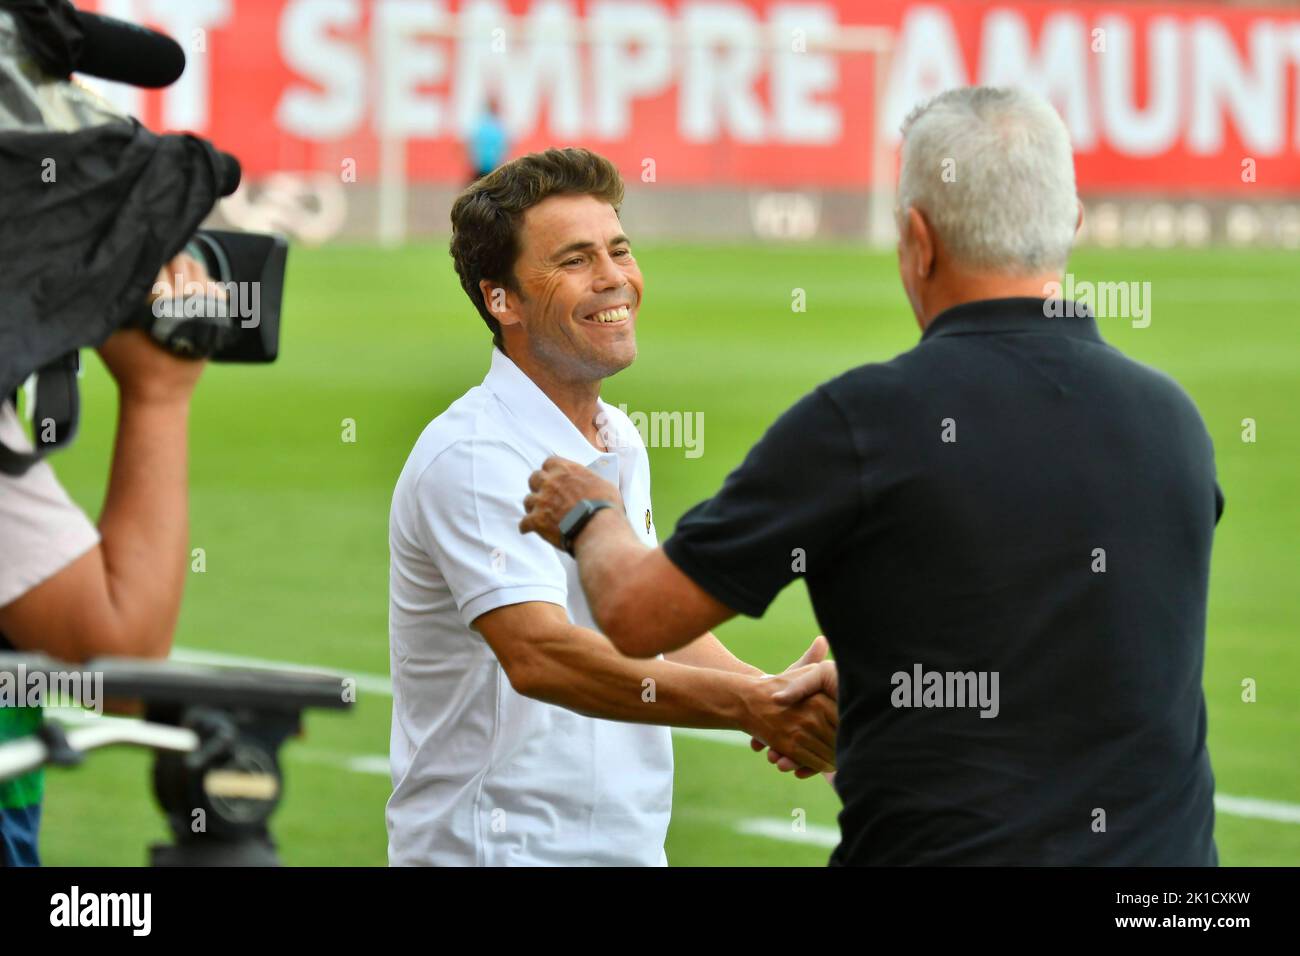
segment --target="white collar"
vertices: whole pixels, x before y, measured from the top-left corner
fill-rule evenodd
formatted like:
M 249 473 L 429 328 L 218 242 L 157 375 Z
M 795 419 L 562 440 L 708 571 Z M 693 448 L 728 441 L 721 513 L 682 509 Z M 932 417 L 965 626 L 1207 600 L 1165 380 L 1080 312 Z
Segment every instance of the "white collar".
M 614 454 L 614 449 L 607 453 L 600 452 L 532 379 L 507 356 L 494 346 L 489 371 L 483 383 L 522 425 L 526 432 L 548 448 L 550 453 L 590 467 L 603 457 Z M 610 419 L 609 406 L 599 399 L 595 423 L 599 429 Z

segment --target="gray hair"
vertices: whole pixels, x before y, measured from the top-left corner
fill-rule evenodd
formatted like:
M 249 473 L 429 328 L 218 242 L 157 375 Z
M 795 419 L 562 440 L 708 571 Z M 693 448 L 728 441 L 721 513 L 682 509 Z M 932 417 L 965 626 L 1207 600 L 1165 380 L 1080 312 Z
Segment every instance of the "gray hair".
M 898 188 L 898 209 L 900 216 L 911 206 L 923 213 L 954 257 L 971 268 L 1012 275 L 1030 275 L 1065 267 L 1077 224 L 1077 198 L 1072 152 L 1067 128 L 1051 105 L 1039 95 L 1022 88 L 967 87 L 945 91 L 913 110 L 902 125 L 903 140 Z

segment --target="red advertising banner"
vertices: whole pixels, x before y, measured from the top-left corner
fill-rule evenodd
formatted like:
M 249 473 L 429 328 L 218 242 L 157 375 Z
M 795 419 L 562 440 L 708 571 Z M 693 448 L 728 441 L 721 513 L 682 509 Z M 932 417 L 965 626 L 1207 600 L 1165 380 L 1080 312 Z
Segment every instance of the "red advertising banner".
M 376 179 L 381 139 L 399 144 L 411 181 L 461 182 L 470 170 L 464 140 L 489 98 L 498 102 L 513 154 L 552 145 L 583 144 L 611 156 L 630 179 L 652 165 L 656 182 L 865 189 L 871 184 L 877 132 L 888 147 L 912 106 L 944 88 L 972 83 L 1029 85 L 1050 99 L 1071 128 L 1081 191 L 1231 194 L 1247 189 L 1279 194 L 1300 191 L 1300 12 L 1211 6 L 960 2 L 918 3 L 804 2 L 757 0 L 464 0 L 101 0 L 84 6 L 161 28 L 184 44 L 190 62 L 184 78 L 164 92 L 113 89 L 112 97 L 154 128 L 194 130 L 241 157 L 247 174 L 354 168 L 357 180 Z M 888 27 L 892 47 L 877 73 L 878 61 L 858 27 Z

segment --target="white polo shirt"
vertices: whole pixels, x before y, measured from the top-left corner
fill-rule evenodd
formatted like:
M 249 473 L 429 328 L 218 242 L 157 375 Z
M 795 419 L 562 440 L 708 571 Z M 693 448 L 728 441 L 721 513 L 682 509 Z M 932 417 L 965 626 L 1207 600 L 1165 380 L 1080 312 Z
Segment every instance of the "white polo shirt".
M 391 865 L 665 865 L 664 842 L 671 809 L 673 766 L 669 728 L 591 718 L 516 693 L 488 644 L 469 624 L 486 611 L 512 604 L 542 600 L 565 607 L 572 623 L 595 628 L 573 561 L 537 535 L 518 533 L 529 476 L 551 454 L 580 462 L 619 487 L 631 525 L 650 547 L 657 543 L 651 516 L 649 464 L 644 446 L 626 414 L 600 401 L 600 426 L 611 431 L 613 452 L 601 453 L 511 360 L 494 347 L 488 376 L 425 427 L 395 487 L 390 516 L 390 650 L 394 692 L 390 758 L 394 790 L 386 810 Z

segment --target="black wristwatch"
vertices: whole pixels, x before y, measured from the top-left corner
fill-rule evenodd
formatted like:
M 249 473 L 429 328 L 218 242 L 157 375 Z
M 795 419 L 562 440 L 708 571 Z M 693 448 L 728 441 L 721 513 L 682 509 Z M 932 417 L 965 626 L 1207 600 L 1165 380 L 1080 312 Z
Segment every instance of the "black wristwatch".
M 559 530 L 561 535 L 563 548 L 568 554 L 573 555 L 573 545 L 577 536 L 596 513 L 603 509 L 613 507 L 613 503 L 605 500 L 582 499 L 566 514 L 559 524 Z

